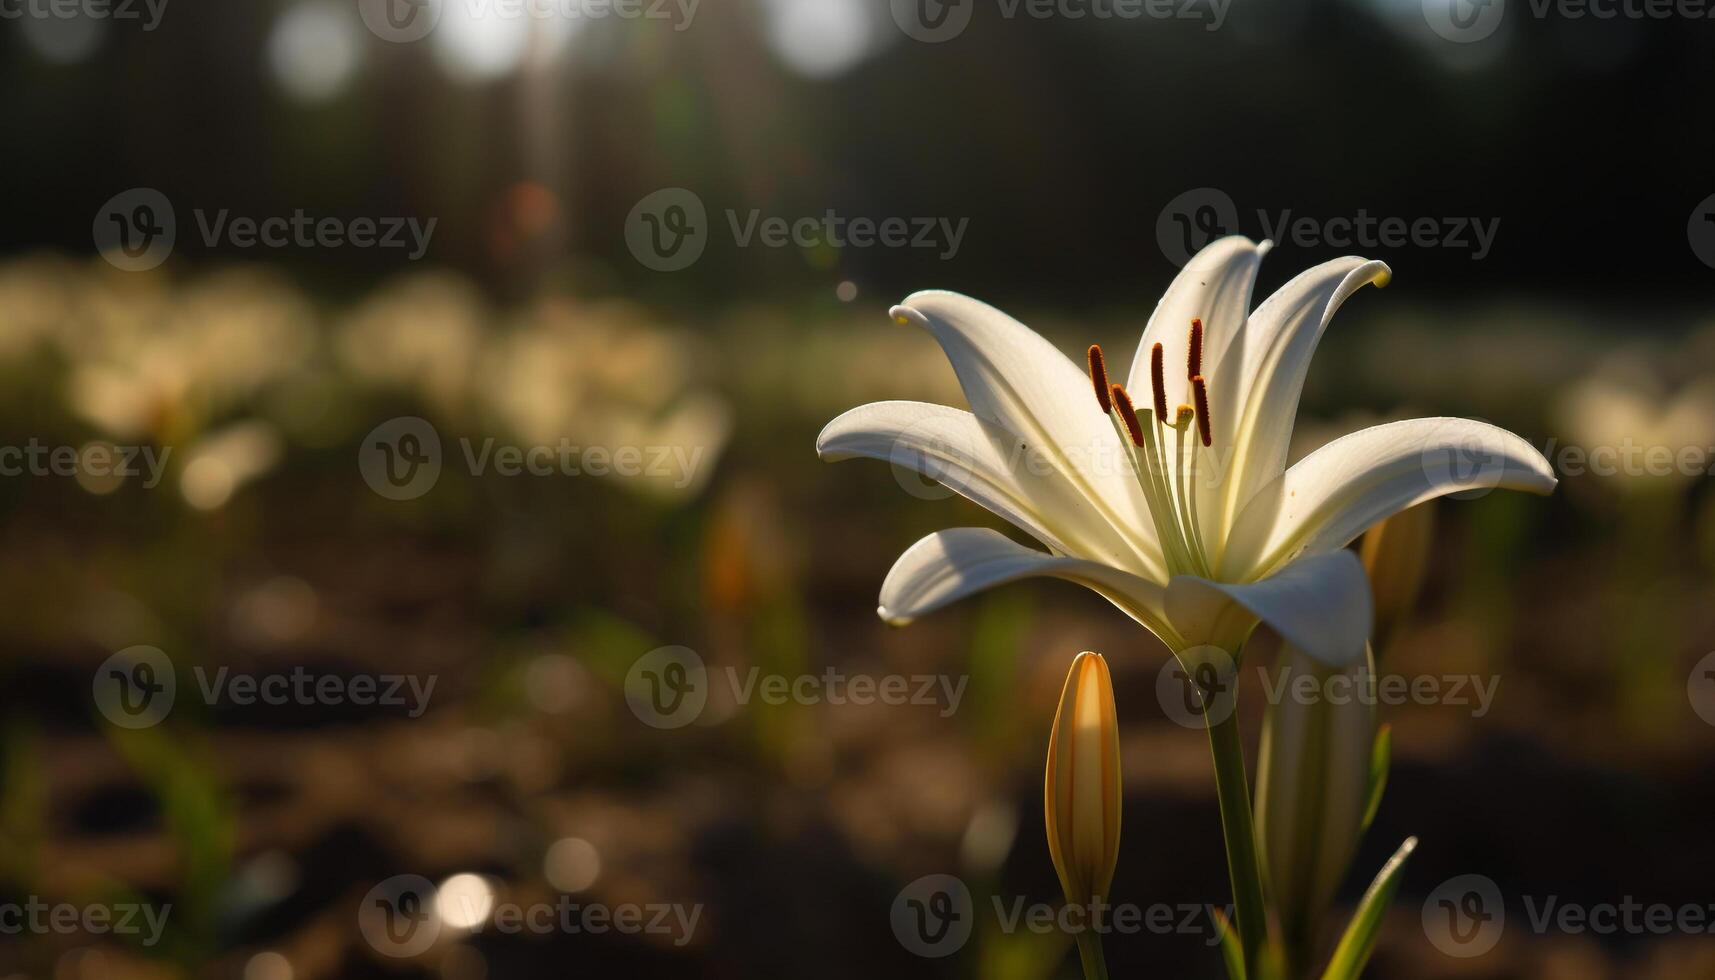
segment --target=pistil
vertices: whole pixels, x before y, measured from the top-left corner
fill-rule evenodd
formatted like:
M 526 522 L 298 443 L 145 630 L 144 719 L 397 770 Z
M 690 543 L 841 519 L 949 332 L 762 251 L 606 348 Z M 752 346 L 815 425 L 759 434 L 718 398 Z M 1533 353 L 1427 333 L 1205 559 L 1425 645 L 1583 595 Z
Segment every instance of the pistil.
M 1195 557 L 1197 566 L 1202 574 L 1208 575 L 1210 570 L 1197 516 L 1196 470 L 1197 456 L 1195 443 L 1187 447 L 1186 436 L 1197 413 L 1192 405 L 1182 404 L 1177 409 L 1175 421 L 1176 477 L 1179 488 L 1177 496 L 1180 510 L 1179 514 L 1189 547 Z

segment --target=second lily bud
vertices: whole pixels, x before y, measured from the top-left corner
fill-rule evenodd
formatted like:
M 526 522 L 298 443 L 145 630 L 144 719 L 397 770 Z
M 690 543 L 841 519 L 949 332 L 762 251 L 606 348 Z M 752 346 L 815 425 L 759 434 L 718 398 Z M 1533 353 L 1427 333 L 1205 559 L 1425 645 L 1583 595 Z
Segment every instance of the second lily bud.
M 1375 703 L 1367 693 L 1373 668 L 1367 660 L 1344 669 L 1327 667 L 1288 644 L 1283 644 L 1277 668 L 1276 688 L 1282 696 L 1266 708 L 1257 778 L 1256 831 L 1269 883 L 1270 898 L 1286 944 L 1287 976 L 1303 976 L 1307 957 L 1319 941 L 1323 917 L 1342 883 L 1361 837 L 1370 791 L 1372 749 L 1376 732 Z M 1330 693 L 1340 687 L 1346 696 L 1335 698 Z
M 1051 855 L 1069 904 L 1088 906 L 1107 897 L 1117 863 L 1121 815 L 1121 785 L 1117 718 L 1111 676 L 1101 655 L 1084 651 L 1074 660 L 1065 682 L 1050 738 L 1044 786 L 1046 828 Z

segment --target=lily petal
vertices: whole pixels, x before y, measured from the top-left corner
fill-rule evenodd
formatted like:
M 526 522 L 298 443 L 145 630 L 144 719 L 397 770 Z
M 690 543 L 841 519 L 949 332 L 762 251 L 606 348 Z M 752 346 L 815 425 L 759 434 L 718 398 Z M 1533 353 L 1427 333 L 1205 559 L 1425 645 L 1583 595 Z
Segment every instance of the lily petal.
M 1153 312 L 1133 359 L 1127 387 L 1142 405 L 1152 401 L 1151 355 L 1156 342 L 1163 346 L 1165 395 L 1169 411 L 1181 403 L 1194 403 L 1186 370 L 1190 324 L 1197 317 L 1204 323 L 1203 374 L 1206 380 L 1216 453 L 1191 449 L 1200 454 L 1199 475 L 1191 491 L 1196 494 L 1200 528 L 1210 543 L 1223 541 L 1226 533 L 1225 484 L 1229 468 L 1221 464 L 1221 450 L 1232 445 L 1231 434 L 1236 428 L 1242 386 L 1220 382 L 1219 367 L 1231 345 L 1244 342 L 1245 325 L 1261 260 L 1273 245 L 1268 240 L 1258 243 L 1242 236 L 1229 236 L 1207 244 L 1177 275 Z
M 1385 285 L 1392 275 L 1385 263 L 1346 256 L 1311 268 L 1287 283 L 1265 301 L 1248 319 L 1242 335 L 1225 354 L 1216 385 L 1224 398 L 1238 397 L 1230 436 L 1234 454 L 1224 510 L 1227 526 L 1259 490 L 1282 473 L 1302 390 L 1315 349 L 1332 316 L 1349 296 L 1366 284 Z
M 1485 422 L 1455 418 L 1421 418 L 1378 425 L 1338 438 L 1306 456 L 1253 498 L 1236 523 L 1229 544 L 1227 572 L 1237 579 L 1268 572 L 1300 554 L 1340 549 L 1376 523 L 1425 500 L 1455 492 L 1501 488 L 1548 494 L 1558 484 L 1548 461 L 1522 437 Z
M 1150 352 L 1154 343 L 1163 343 L 1165 363 L 1170 366 L 1167 394 L 1172 405 L 1191 400 L 1181 394 L 1188 390 L 1182 367 L 1187 363 L 1187 343 L 1191 319 L 1202 318 L 1205 331 L 1204 353 L 1205 375 L 1211 378 L 1229 344 L 1240 334 L 1248 314 L 1254 285 L 1262 258 L 1273 245 L 1236 235 L 1214 240 L 1197 253 L 1173 280 L 1148 321 L 1132 363 L 1126 388 L 1144 404 L 1151 398 Z
M 1057 462 L 1106 520 L 1141 537 L 1140 529 L 1150 526 L 1146 503 L 1111 424 L 1098 407 L 1087 375 L 1051 343 L 1007 314 L 969 297 L 945 290 L 914 293 L 891 311 L 895 319 L 923 327 L 939 342 L 951 363 L 975 416 L 1012 432 L 1037 451 L 1060 454 Z
M 1212 644 L 1234 651 L 1258 620 L 1269 625 L 1289 643 L 1331 667 L 1344 667 L 1363 659 L 1373 619 L 1372 596 L 1360 559 L 1350 551 L 1342 550 L 1296 560 L 1274 576 L 1247 584 L 1227 584 L 1193 576 L 1176 576 L 1165 591 L 1168 622 L 1191 644 Z
M 1083 492 L 1049 461 L 1033 456 L 1021 438 L 964 410 L 921 402 L 890 401 L 861 405 L 829 422 L 817 439 L 817 451 L 825 461 L 863 457 L 887 461 L 937 481 L 1005 519 L 1050 548 L 1063 553 L 1078 554 L 1122 567 L 1136 567 L 1139 555 L 1125 544 L 1126 538 L 1095 514 Z M 1151 538 L 1145 564 L 1150 573 L 1163 578 L 1159 549 Z
M 903 625 L 970 594 L 1027 577 L 1056 577 L 1082 585 L 1099 593 L 1171 645 L 1175 638 L 1163 614 L 1164 589 L 1154 582 L 1096 562 L 1047 554 L 1019 545 L 998 532 L 984 528 L 954 528 L 930 534 L 906 550 L 891 569 L 882 585 L 878 615 L 892 625 Z

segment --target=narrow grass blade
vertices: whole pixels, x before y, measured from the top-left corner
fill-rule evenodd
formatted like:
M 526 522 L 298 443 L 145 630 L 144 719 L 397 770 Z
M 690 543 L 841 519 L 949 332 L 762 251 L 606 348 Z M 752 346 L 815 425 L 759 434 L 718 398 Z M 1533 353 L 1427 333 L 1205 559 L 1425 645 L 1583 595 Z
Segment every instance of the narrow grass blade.
M 1213 912 L 1220 940 L 1220 944 L 1229 980 L 1246 980 L 1243 950 L 1235 929 L 1222 910 L 1216 908 Z
M 1369 958 L 1383 918 L 1397 888 L 1400 872 L 1417 845 L 1417 838 L 1407 838 L 1383 867 L 1366 892 L 1339 943 L 1322 980 L 1357 980 Z
M 1391 725 L 1384 724 L 1379 727 L 1373 745 L 1370 765 L 1368 799 L 1365 813 L 1361 826 L 1363 831 L 1367 831 L 1377 812 L 1385 790 L 1391 761 Z

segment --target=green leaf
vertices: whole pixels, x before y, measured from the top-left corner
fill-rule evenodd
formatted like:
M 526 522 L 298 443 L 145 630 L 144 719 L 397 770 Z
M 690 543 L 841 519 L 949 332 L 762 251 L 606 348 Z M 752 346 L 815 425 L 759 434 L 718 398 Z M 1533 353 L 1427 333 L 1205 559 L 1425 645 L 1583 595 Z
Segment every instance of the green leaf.
M 1379 931 L 1381 921 L 1396 891 L 1401 871 L 1417 845 L 1417 838 L 1407 838 L 1383 867 L 1364 895 L 1337 947 L 1322 980 L 1357 980 L 1369 958 Z
M 1391 761 L 1391 725 L 1384 724 L 1379 727 L 1373 745 L 1370 766 L 1368 800 L 1361 826 L 1363 831 L 1367 831 L 1375 817 L 1385 790 Z
M 1219 935 L 1222 953 L 1227 969 L 1229 980 L 1245 980 L 1246 976 L 1243 951 L 1235 930 L 1223 911 L 1219 909 L 1213 910 Z

